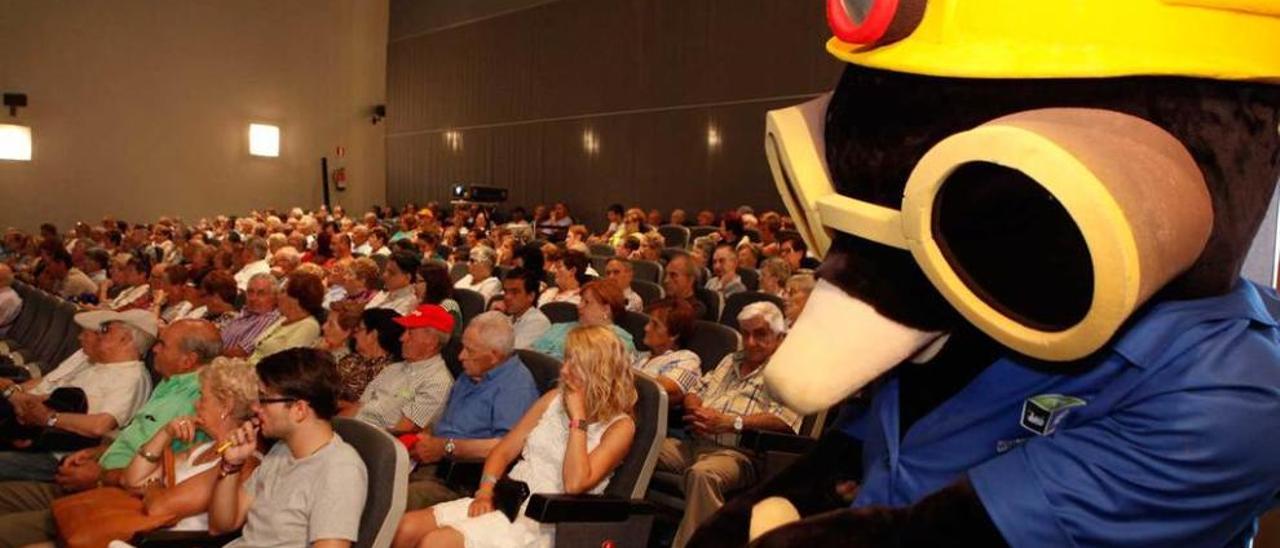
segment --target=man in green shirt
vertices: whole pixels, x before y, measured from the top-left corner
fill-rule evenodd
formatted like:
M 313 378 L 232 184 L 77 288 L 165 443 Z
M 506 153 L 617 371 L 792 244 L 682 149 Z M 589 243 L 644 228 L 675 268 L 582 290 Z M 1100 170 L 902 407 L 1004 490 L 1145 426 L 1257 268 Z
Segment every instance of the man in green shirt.
M 57 533 L 50 508 L 53 500 L 64 495 L 103 485 L 119 485 L 121 474 L 139 448 L 161 428 L 176 417 L 194 414 L 194 405 L 200 394 L 199 369 L 221 354 L 221 337 L 216 326 L 205 320 L 182 320 L 169 325 L 161 331 L 153 347 L 154 367 L 162 380 L 154 389 L 149 399 L 120 431 L 112 444 L 79 451 L 68 456 L 59 467 L 54 483 L 38 482 L 0 482 L 0 546 L 18 546 L 51 540 Z M 175 451 L 184 449 L 175 442 Z

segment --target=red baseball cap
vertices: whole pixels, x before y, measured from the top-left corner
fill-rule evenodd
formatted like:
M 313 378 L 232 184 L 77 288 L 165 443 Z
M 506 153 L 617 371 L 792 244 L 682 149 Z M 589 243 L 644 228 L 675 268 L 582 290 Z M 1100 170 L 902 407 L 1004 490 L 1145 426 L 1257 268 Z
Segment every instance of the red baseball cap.
M 432 304 L 424 304 L 406 315 L 394 318 L 395 322 L 407 329 L 425 328 L 430 327 L 445 333 L 452 333 L 455 322 L 454 317 L 441 306 Z

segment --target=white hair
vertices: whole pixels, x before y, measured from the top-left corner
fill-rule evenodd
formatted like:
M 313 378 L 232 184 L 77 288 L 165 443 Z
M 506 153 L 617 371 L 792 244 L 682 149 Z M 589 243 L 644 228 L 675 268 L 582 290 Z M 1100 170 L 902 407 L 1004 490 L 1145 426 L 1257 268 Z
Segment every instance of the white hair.
M 121 327 L 129 334 L 132 343 L 139 357 L 145 356 L 154 343 L 154 337 L 142 330 L 134 326 L 124 322 L 120 322 Z
M 471 261 L 485 263 L 489 266 L 495 265 L 496 261 L 496 251 L 484 245 L 480 245 L 471 249 L 469 253 L 469 257 Z
M 775 304 L 769 301 L 759 301 L 747 305 L 738 314 L 737 319 L 740 324 L 748 320 L 758 318 L 764 320 L 775 334 L 782 334 L 787 332 L 784 314 Z
M 492 350 L 503 356 L 508 356 L 513 352 L 515 335 L 513 326 L 508 317 L 500 312 L 494 311 L 489 311 L 476 316 L 468 323 L 467 331 L 475 330 L 476 336 L 487 350 Z

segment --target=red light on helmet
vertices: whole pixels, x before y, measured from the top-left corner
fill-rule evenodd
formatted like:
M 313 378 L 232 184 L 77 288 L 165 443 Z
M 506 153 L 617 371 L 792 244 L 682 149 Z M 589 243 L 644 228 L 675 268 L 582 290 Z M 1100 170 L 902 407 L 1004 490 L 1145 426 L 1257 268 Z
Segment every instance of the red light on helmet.
M 922 18 L 926 0 L 827 0 L 826 13 L 829 26 L 836 37 L 846 43 L 858 45 L 882 45 L 902 39 L 914 31 Z

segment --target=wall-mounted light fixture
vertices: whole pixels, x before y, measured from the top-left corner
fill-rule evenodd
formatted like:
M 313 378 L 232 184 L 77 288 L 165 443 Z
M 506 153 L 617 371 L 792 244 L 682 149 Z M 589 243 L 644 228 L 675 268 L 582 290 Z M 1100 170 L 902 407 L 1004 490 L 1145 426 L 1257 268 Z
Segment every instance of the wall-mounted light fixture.
M 280 127 L 266 124 L 251 123 L 249 127 L 249 150 L 251 155 L 267 157 L 278 157 L 280 152 Z
M 600 139 L 592 129 L 586 129 L 583 133 L 583 146 L 588 155 L 595 155 L 599 153 L 600 147 Z
M 443 135 L 445 146 L 450 152 L 456 153 L 460 151 L 463 145 L 463 138 L 461 132 L 450 130 L 444 132 Z
M 708 149 L 715 150 L 719 148 L 721 144 L 721 136 L 717 127 L 713 124 L 709 124 L 707 129 L 706 140 Z
M 0 124 L 0 160 L 30 161 L 32 157 L 32 150 L 31 129 L 25 126 L 9 124 Z
M 0 160 L 30 161 L 32 157 L 32 133 L 30 127 L 16 124 L 0 124 Z M 19 93 L 3 93 L 3 105 L 8 108 L 10 117 L 16 117 L 19 108 L 27 106 L 27 95 Z

